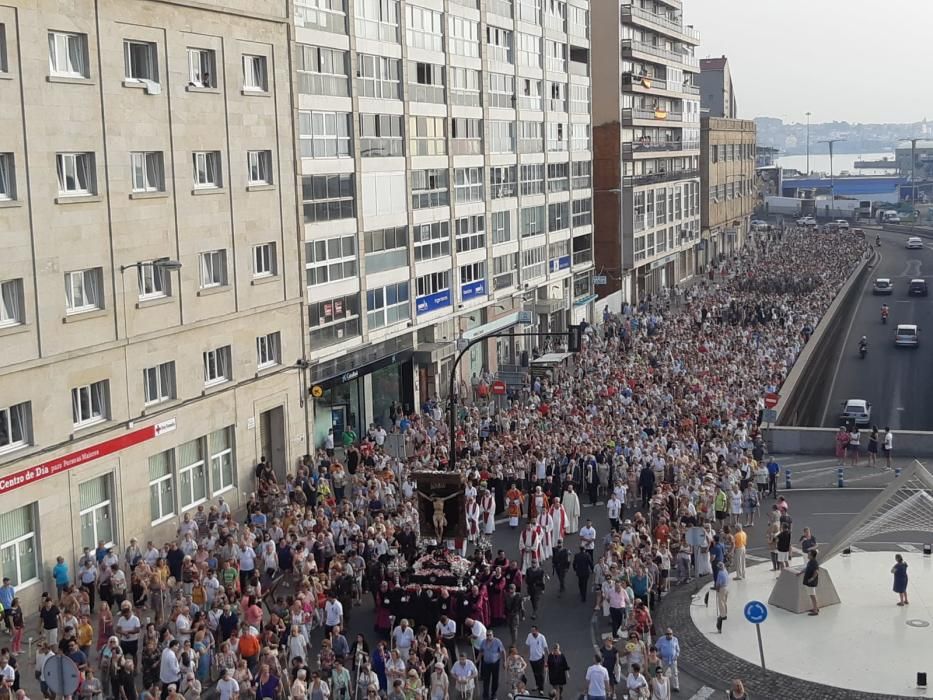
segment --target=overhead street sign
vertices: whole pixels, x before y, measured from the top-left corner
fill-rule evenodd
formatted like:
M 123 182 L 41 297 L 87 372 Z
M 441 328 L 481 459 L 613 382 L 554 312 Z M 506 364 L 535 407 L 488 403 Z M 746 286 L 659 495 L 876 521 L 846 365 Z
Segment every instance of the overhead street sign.
M 605 286 L 607 283 L 607 275 L 594 275 L 592 278 L 594 286 Z

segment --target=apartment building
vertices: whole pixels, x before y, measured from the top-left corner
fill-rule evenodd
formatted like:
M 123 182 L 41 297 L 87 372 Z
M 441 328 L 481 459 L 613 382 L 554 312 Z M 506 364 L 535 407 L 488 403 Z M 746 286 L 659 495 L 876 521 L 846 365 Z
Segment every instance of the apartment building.
M 174 538 L 180 515 L 223 498 L 235 509 L 253 487 L 253 465 L 266 454 L 280 474 L 306 451 L 301 375 L 293 366 L 303 351 L 303 282 L 300 276 L 289 44 L 290 21 L 285 0 L 200 0 L 196 3 L 112 0 L 5 4 L 0 0 L 0 275 L 0 566 L 30 610 L 48 585 L 50 568 L 59 554 L 73 566 L 83 546 Z
M 458 343 L 495 332 L 535 329 L 545 333 L 559 332 L 593 314 L 589 1 L 575 0 L 296 0 L 294 63 L 308 331 L 309 386 L 313 400 L 313 440 L 320 441 L 332 427 L 338 436 L 346 425 L 362 434 L 371 423 L 388 423 L 398 407 L 418 407 L 434 396 L 445 396 Z M 508 336 L 480 342 L 464 355 L 456 385 L 468 390 L 473 374 L 519 364 L 523 353 L 545 344 Z
M 699 43 L 698 31 L 682 23 L 682 0 L 609 0 L 593 5 L 593 117 L 596 148 L 594 159 L 597 273 L 606 278 L 606 285 L 598 288 L 600 296 L 608 298 L 611 309 L 624 303 L 640 301 L 695 274 L 700 244 L 700 185 L 699 181 L 700 101 L 696 78 L 700 65 L 693 52 Z

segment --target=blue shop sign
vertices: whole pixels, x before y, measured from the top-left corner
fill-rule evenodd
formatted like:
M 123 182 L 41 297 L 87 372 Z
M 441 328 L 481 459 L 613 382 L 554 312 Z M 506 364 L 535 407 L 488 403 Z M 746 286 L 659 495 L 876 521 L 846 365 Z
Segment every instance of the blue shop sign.
M 555 272 L 559 270 L 563 270 L 569 268 L 571 263 L 571 259 L 570 256 L 562 256 L 562 257 L 555 259 L 550 260 L 550 272 Z
M 444 307 L 451 307 L 451 294 L 449 289 L 445 289 L 433 294 L 417 297 L 416 302 L 416 310 L 418 315 L 428 313 Z
M 461 298 L 464 302 L 486 294 L 486 280 L 478 280 L 462 285 L 461 288 Z

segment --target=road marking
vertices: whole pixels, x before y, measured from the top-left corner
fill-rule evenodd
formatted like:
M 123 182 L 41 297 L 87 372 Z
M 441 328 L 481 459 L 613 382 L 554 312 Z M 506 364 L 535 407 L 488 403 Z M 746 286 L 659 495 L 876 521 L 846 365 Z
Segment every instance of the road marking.
M 905 551 L 912 553 L 916 553 L 920 551 L 913 545 L 909 543 L 899 543 L 898 546 Z
M 803 462 L 788 463 L 784 466 L 793 467 L 799 467 L 820 464 L 830 463 L 834 463 L 838 461 L 836 458 L 826 459 L 814 460 Z
M 849 545 L 849 547 L 848 547 L 852 553 L 860 553 L 866 551 L 862 549 L 853 545 Z
M 746 556 L 746 560 L 752 562 L 763 562 L 770 561 L 770 559 L 766 557 L 763 557 L 755 555 L 747 554 Z
M 819 513 L 812 513 L 811 516 L 826 516 L 847 515 L 857 515 L 857 512 L 825 512 Z
M 691 696 L 690 700 L 707 700 L 715 694 L 716 690 L 707 686 L 703 686 L 703 687 L 692 696 Z

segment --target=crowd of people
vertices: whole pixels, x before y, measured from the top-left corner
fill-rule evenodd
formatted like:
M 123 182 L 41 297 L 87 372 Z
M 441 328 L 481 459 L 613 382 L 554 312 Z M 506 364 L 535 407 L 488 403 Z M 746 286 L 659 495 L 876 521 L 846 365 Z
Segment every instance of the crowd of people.
M 844 232 L 821 235 L 792 230 L 763 235 L 724 265 L 718 282 L 700 281 L 671 298 L 626 308 L 586 329 L 584 347 L 569 366 L 515 388 L 506 407 L 459 397 L 455 467 L 464 475 L 464 541 L 434 542 L 430 498 L 420 498 L 411 473 L 451 468 L 443 406 L 437 400 L 350 440 L 339 450 L 331 440 L 280 479 L 264 459 L 255 469 L 255 487 L 242 516 L 221 499 L 183 515 L 176 541 L 87 549 L 73 574 L 62 559 L 54 572 L 56 588 L 42 597 L 34 658 L 24 659 L 22 639 L 27 620 L 8 581 L 0 589 L 3 620 L 12 640 L 0 657 L 5 696 L 22 691 L 19 671 L 33 668 L 45 699 L 54 697 L 40 671 L 53 654 L 69 655 L 83 674 L 78 695 L 87 700 L 195 700 L 212 687 L 222 700 L 329 700 L 437 700 L 534 692 L 560 697 L 566 692 L 665 700 L 679 687 L 679 643 L 672 629 L 656 630 L 652 613 L 674 582 L 715 574 L 718 604 L 727 607 L 730 565 L 737 579 L 744 575 L 745 528 L 754 527 L 763 501 L 775 491 L 759 430 L 764 393 L 777 390 L 833 298 L 865 250 Z M 542 593 L 552 579 L 563 595 L 567 572 L 576 574 L 580 599 L 593 604 L 608 633 L 592 664 L 569 686 L 572 672 L 554 631 L 536 627 Z M 423 557 L 446 546 L 470 556 L 467 568 L 427 569 Z M 516 540 L 512 556 L 490 545 L 498 514 L 505 513 Z M 581 515 L 581 499 L 605 502 L 611 527 L 603 533 Z M 405 457 L 392 456 L 383 449 L 387 433 L 403 433 Z M 785 507 L 775 502 L 767 526 L 790 527 Z M 518 630 L 527 616 L 534 625 L 523 639 Z

